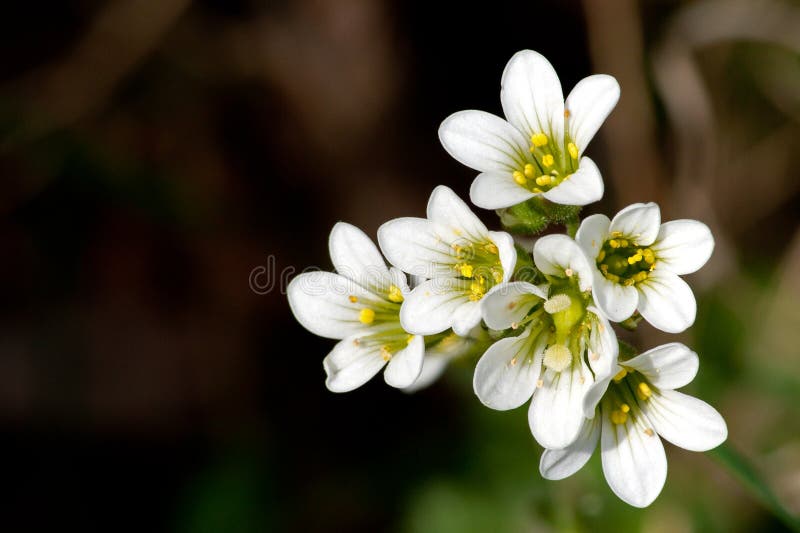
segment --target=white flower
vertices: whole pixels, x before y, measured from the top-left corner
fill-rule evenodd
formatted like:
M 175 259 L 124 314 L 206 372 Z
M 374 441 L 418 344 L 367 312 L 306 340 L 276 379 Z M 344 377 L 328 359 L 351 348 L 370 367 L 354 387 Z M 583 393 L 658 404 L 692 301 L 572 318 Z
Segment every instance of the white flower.
M 486 330 L 481 326 L 477 326 L 466 336 L 459 336 L 452 332 L 441 334 L 441 340 L 426 338 L 426 344 L 430 345 L 426 347 L 421 374 L 411 386 L 404 388 L 405 392 L 413 393 L 429 386 L 438 380 L 452 361 L 459 358 L 465 358 L 482 353 L 491 343 L 491 339 Z
M 555 203 L 570 205 L 585 205 L 600 199 L 605 188 L 599 171 L 591 159 L 581 156 L 588 144 L 619 99 L 619 85 L 613 77 L 606 75 L 590 75 L 576 85 L 565 102 L 558 77 L 550 63 L 536 51 L 524 50 L 514 55 L 505 68 L 501 83 L 501 102 L 507 121 L 487 112 L 473 110 L 458 112 L 445 119 L 439 130 L 439 137 L 448 153 L 463 164 L 481 172 L 473 182 L 470 193 L 472 202 L 482 208 L 495 209 L 513 206 L 539 195 Z
M 339 222 L 331 231 L 329 242 L 330 255 L 337 273 L 321 272 L 303 273 L 294 278 L 288 286 L 289 305 L 297 320 L 309 331 L 323 337 L 341 340 L 324 360 L 323 365 L 327 374 L 326 386 L 333 392 L 345 392 L 360 387 L 386 366 L 385 381 L 393 387 L 404 388 L 414 383 L 421 371 L 424 348 L 423 336 L 409 334 L 401 327 L 399 316 L 401 304 L 408 291 L 405 275 L 396 269 L 388 269 L 376 246 L 362 231 L 351 225 Z
M 727 427 L 721 415 L 707 403 L 674 390 L 687 384 L 695 377 L 698 367 L 698 356 L 682 344 L 672 343 L 652 349 L 620 364 L 619 371 L 603 394 L 599 405 L 595 407 L 587 396 L 587 409 L 592 418 L 586 419 L 578 439 L 565 449 L 546 449 L 541 458 L 540 470 L 543 477 L 554 480 L 566 478 L 579 470 L 589 459 L 600 441 L 603 472 L 609 485 L 615 494 L 628 504 L 638 507 L 646 507 L 658 496 L 666 480 L 667 466 L 663 445 L 659 436 L 675 445 L 690 451 L 705 451 L 720 445 L 727 437 Z M 608 384 L 600 383 L 599 387 L 604 389 Z
M 432 192 L 427 209 L 427 219 L 407 217 L 391 220 L 380 227 L 378 233 L 379 245 L 391 264 L 412 275 L 429 278 L 413 289 L 403 304 L 400 317 L 404 330 L 420 335 L 432 335 L 452 328 L 457 335 L 465 336 L 481 321 L 480 300 L 492 286 L 508 280 L 512 276 L 516 260 L 516 252 L 512 238 L 508 233 L 490 231 L 452 190 L 440 185 Z
M 546 275 L 549 283 L 541 288 L 522 281 L 497 286 L 485 298 L 483 304 L 483 318 L 491 329 L 523 330 L 520 335 L 501 339 L 492 345 L 480 359 L 476 367 L 473 384 L 476 395 L 487 407 L 503 410 L 519 407 L 533 397 L 529 412 L 529 423 L 533 435 L 543 447 L 560 448 L 569 445 L 578 435 L 584 419 L 584 396 L 594 381 L 610 378 L 616 369 L 618 346 L 613 330 L 600 312 L 591 305 L 591 271 L 584 255 L 573 240 L 563 234 L 539 238 L 534 247 L 534 258 L 537 268 Z
M 714 239 L 708 227 L 703 223 L 693 220 L 676 220 L 661 224 L 660 208 L 654 203 L 637 203 L 624 208 L 611 220 L 601 213 L 584 218 L 575 238 L 590 259 L 594 272 L 593 290 L 596 304 L 612 321 L 619 322 L 631 316 L 637 308 L 643 317 L 655 327 L 666 332 L 678 333 L 692 325 L 696 315 L 696 303 L 692 290 L 679 276 L 697 271 L 707 262 L 714 248 Z

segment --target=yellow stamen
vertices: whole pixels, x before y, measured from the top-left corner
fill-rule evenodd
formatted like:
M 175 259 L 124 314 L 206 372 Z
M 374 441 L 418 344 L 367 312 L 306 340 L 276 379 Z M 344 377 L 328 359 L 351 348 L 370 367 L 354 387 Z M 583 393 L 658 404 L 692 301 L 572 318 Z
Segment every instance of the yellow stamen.
M 496 283 L 501 283 L 503 279 L 503 275 L 501 271 L 496 270 L 492 270 L 492 275 L 495 282 Z
M 484 249 L 490 253 L 494 254 L 498 254 L 500 252 L 499 251 L 496 245 L 492 243 L 487 243 L 484 247 Z
M 458 267 L 459 271 L 461 275 L 467 278 L 473 278 L 474 268 L 472 265 L 468 264 L 463 264 L 459 266 Z
M 524 173 L 525 177 L 531 179 L 535 177 L 535 169 L 533 165 L 531 164 L 526 164 L 524 167 Z
M 570 155 L 573 159 L 577 159 L 579 154 L 577 146 L 573 143 L 569 143 L 567 147 Z
M 360 311 L 359 318 L 360 322 L 366 325 L 373 323 L 375 316 L 375 311 L 369 308 L 365 308 Z
M 632 265 L 637 262 L 642 261 L 643 257 L 640 253 L 637 253 L 627 258 L 627 260 L 628 264 Z
M 391 285 L 389 289 L 388 296 L 387 296 L 390 301 L 397 303 L 403 302 L 404 298 L 401 290 L 395 285 Z
M 473 281 L 470 286 L 471 295 L 470 293 L 469 298 L 472 301 L 477 301 L 481 299 L 486 292 L 485 283 L 480 283 L 480 279 L 479 281 Z
M 596 259 L 598 262 L 602 262 L 604 259 L 606 255 L 606 254 L 605 250 L 601 249 Z
M 548 175 L 543 175 L 536 178 L 536 184 L 540 186 L 545 186 L 551 183 L 551 177 Z
M 536 147 L 540 147 L 545 146 L 548 142 L 547 136 L 543 133 L 539 133 L 531 136 L 531 140 L 532 144 Z
M 389 350 L 388 346 L 382 346 L 380 352 L 381 356 L 384 361 L 388 361 L 391 359 L 392 355 L 390 351 Z
M 653 429 L 649 428 L 648 428 L 644 430 L 644 433 L 650 437 L 651 437 L 655 434 L 654 433 Z
M 352 295 L 351 294 L 348 298 L 351 303 L 356 303 L 358 302 L 358 298 L 356 296 Z
M 625 413 L 629 412 L 630 411 L 630 407 L 628 404 L 624 403 L 620 406 L 620 410 Z
M 641 382 L 638 387 L 636 392 L 640 399 L 646 400 L 652 395 L 652 391 L 649 386 L 645 382 Z
M 521 185 L 525 185 L 527 181 L 526 178 L 522 172 L 518 171 L 514 171 L 512 174 L 514 180 L 517 184 Z
M 642 255 L 645 261 L 649 264 L 653 264 L 655 261 L 655 256 L 652 250 L 648 248 L 643 250 Z
M 613 410 L 610 416 L 612 423 L 619 425 L 624 424 L 627 420 L 628 416 L 627 413 L 620 410 Z
M 619 382 L 627 375 L 627 370 L 623 368 L 614 376 L 613 380 L 618 383 Z
M 544 166 L 549 167 L 553 165 L 554 163 L 554 158 L 551 154 L 547 154 L 542 157 L 542 163 Z

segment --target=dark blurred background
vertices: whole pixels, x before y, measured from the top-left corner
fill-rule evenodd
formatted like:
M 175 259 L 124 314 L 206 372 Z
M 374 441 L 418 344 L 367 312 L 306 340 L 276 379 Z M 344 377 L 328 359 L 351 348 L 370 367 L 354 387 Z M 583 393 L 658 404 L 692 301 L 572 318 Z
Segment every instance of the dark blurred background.
M 0 288 L 0 528 L 4 531 L 60 530 L 215 532 L 300 531 L 767 531 L 783 527 L 719 463 L 667 445 L 670 471 L 665 491 L 648 510 L 634 510 L 616 499 L 605 484 L 597 457 L 578 475 L 564 482 L 545 482 L 538 473 L 539 448 L 529 434 L 525 409 L 502 413 L 483 408 L 471 392 L 471 365 L 455 365 L 435 386 L 412 396 L 386 387 L 380 378 L 348 395 L 327 392 L 321 360 L 334 343 L 304 332 L 289 312 L 279 275 L 314 265 L 328 270 L 327 232 L 338 219 L 354 223 L 372 235 L 381 222 L 397 216 L 421 216 L 431 188 L 444 182 L 466 199 L 473 172 L 448 157 L 437 141 L 437 125 L 450 113 L 470 107 L 500 113 L 499 80 L 506 61 L 519 49 L 533 48 L 552 60 L 567 93 L 578 80 L 595 71 L 613 74 L 622 86 L 622 100 L 588 151 L 603 171 L 607 196 L 584 212 L 612 213 L 633 201 L 661 201 L 664 219 L 693 217 L 711 225 L 719 244 L 707 268 L 689 279 L 700 301 L 697 325 L 677 338 L 643 325 L 632 340 L 643 349 L 678 338 L 701 353 L 700 375 L 686 390 L 716 405 L 730 424 L 730 444 L 747 456 L 790 512 L 800 513 L 800 176 L 800 4 L 792 1 L 571 1 L 464 3 L 361 0 L 87 0 L 70 2 L 17 2 L 5 5 L 0 20 Z M 481 212 L 488 225 L 498 228 L 493 213 Z

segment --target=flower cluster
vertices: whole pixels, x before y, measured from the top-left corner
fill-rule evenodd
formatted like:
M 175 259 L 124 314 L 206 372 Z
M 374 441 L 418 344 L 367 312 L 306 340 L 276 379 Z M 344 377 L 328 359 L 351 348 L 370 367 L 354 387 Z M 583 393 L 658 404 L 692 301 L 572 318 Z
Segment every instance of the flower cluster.
M 330 233 L 330 254 L 336 273 L 315 272 L 298 275 L 288 287 L 289 304 L 298 321 L 312 333 L 340 341 L 323 361 L 329 390 L 342 393 L 363 385 L 383 368 L 386 384 L 411 392 L 435 382 L 452 359 L 476 360 L 473 383 L 476 397 L 490 409 L 510 410 L 529 402 L 528 421 L 532 435 L 544 449 L 539 470 L 546 479 L 560 479 L 575 473 L 589 460 L 599 440 L 603 470 L 611 489 L 624 501 L 639 508 L 649 505 L 661 491 L 668 467 L 660 437 L 688 450 L 703 451 L 716 447 L 728 437 L 725 423 L 719 413 L 706 403 L 675 390 L 691 382 L 699 367 L 697 355 L 681 343 L 668 344 L 639 353 L 618 339 L 611 322 L 635 329 L 641 318 L 664 332 L 679 333 L 693 324 L 697 310 L 693 292 L 680 276 L 701 269 L 713 252 L 714 240 L 706 224 L 689 219 L 662 223 L 660 209 L 654 202 L 629 205 L 611 219 L 598 213 L 579 221 L 580 207 L 600 199 L 605 189 L 599 169 L 583 152 L 616 103 L 621 90 L 613 76 L 592 75 L 579 82 L 565 101 L 555 69 L 542 55 L 528 50 L 515 54 L 503 72 L 501 98 L 505 119 L 480 111 L 461 111 L 445 119 L 438 134 L 444 147 L 456 160 L 480 172 L 472 184 L 469 197 L 477 207 L 497 209 L 506 231 L 490 231 L 453 190 L 439 185 L 430 196 L 426 218 L 399 218 L 385 223 L 378 230 L 379 249 L 360 229 L 339 222 Z M 568 233 L 539 236 L 531 250 L 517 243 L 509 232 L 535 233 L 554 223 L 567 225 Z

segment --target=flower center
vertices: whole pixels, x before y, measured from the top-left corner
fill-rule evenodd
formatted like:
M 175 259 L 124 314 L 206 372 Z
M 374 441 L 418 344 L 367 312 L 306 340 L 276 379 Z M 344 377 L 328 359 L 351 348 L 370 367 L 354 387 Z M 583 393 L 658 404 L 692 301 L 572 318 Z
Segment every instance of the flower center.
M 610 239 L 605 241 L 595 260 L 598 268 L 608 280 L 627 286 L 635 285 L 646 280 L 650 272 L 656 268 L 656 258 L 654 252 L 649 247 L 639 247 L 631 240 L 624 238 L 617 232 L 613 232 Z
M 564 139 L 566 147 L 559 145 L 544 133 L 536 133 L 531 136 L 529 154 L 519 154 L 524 157 L 518 168 L 512 172 L 512 177 L 517 184 L 535 193 L 545 192 L 555 187 L 568 178 L 578 167 L 579 148 L 567 138 Z
M 471 242 L 464 245 L 455 243 L 451 245 L 455 257 L 458 261 L 453 267 L 461 279 L 470 280 L 469 293 L 470 300 L 477 301 L 481 299 L 492 286 L 502 282 L 504 275 L 504 270 L 501 263 L 497 246 L 491 242 L 477 243 Z

